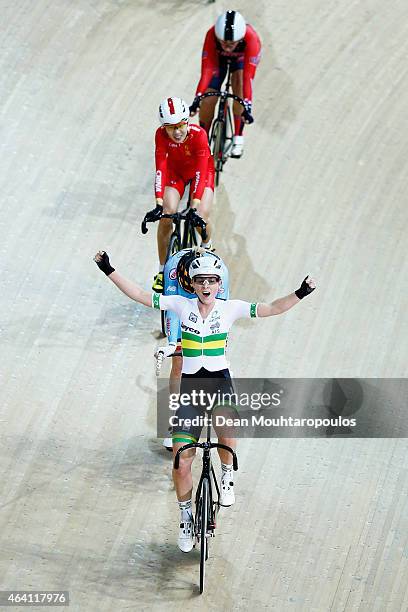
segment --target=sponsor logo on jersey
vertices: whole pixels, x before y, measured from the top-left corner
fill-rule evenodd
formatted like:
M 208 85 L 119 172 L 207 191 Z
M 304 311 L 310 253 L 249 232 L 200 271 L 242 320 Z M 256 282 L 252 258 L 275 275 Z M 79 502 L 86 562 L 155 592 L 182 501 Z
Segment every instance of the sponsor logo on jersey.
M 197 330 L 193 328 L 186 325 L 182 322 L 180 327 L 186 331 L 194 333 L 199 335 L 200 334 L 199 330 Z
M 176 292 L 177 287 L 173 285 L 169 287 L 166 290 L 166 291 L 171 292 Z
M 220 315 L 217 310 L 215 311 L 213 311 L 210 318 L 210 323 L 212 323 L 220 319 Z
M 217 320 L 214 324 L 210 325 L 211 332 L 213 333 L 217 333 L 217 332 L 220 327 L 220 324 Z
M 169 278 L 173 280 L 175 280 L 177 277 L 177 268 L 172 268 L 169 273 Z
M 194 189 L 194 193 L 196 192 L 200 179 L 200 175 L 201 175 L 200 171 L 197 171 L 196 174 Z
M 156 191 L 161 191 L 162 187 L 162 173 L 159 169 L 157 172 L 156 170 L 156 176 L 155 183 Z
M 190 313 L 189 318 L 189 320 L 193 322 L 194 323 L 196 323 L 198 319 L 197 315 L 193 313 Z

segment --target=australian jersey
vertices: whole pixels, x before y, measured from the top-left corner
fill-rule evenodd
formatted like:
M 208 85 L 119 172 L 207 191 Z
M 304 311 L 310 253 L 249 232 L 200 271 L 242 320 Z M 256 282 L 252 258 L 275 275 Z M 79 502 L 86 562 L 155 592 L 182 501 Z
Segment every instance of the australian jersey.
M 183 361 L 182 372 L 188 374 L 196 373 L 201 367 L 209 371 L 217 371 L 229 368 L 225 353 L 229 330 L 237 319 L 256 317 L 257 304 L 238 300 L 216 300 L 213 308 L 205 320 L 199 311 L 197 298 L 191 299 L 180 296 L 164 296 L 155 292 L 152 296 L 152 306 L 162 310 L 173 310 L 180 319 Z
M 164 295 L 180 295 L 189 299 L 193 299 L 198 297 L 194 294 L 189 293 L 183 289 L 178 280 L 177 275 L 177 266 L 182 256 L 192 249 L 184 249 L 177 252 L 168 259 L 165 265 L 163 273 L 164 275 Z M 175 312 L 171 310 L 166 310 L 166 331 L 169 342 L 177 343 L 181 336 L 180 322 Z M 220 276 L 222 280 L 222 284 L 216 297 L 223 300 L 229 299 L 229 279 L 228 270 L 224 263 L 220 260 L 221 266 Z

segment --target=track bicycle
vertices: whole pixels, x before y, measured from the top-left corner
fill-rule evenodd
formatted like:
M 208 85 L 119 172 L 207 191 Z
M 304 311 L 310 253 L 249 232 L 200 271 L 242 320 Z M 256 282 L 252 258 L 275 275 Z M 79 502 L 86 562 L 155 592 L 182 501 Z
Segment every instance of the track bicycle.
M 211 459 L 211 450 L 214 448 L 221 448 L 231 453 L 233 460 L 233 467 L 234 471 L 238 471 L 238 462 L 236 454 L 234 450 L 228 446 L 218 443 L 211 442 L 211 425 L 210 418 L 207 418 L 207 441 L 200 443 L 190 443 L 185 445 L 178 450 L 174 459 L 174 470 L 179 468 L 180 455 L 185 451 L 191 448 L 199 448 L 203 449 L 202 461 L 203 461 L 201 476 L 197 487 L 195 499 L 194 536 L 195 540 L 194 547 L 200 546 L 200 594 L 204 592 L 205 576 L 205 564 L 209 557 L 209 539 L 215 536 L 216 521 L 220 506 L 219 500 L 220 496 L 220 492 Z M 214 499 L 214 488 L 216 493 L 216 499 Z
M 209 97 L 219 97 L 218 110 L 212 124 L 209 136 L 209 141 L 210 149 L 214 159 L 215 169 L 215 186 L 219 185 L 220 174 L 227 160 L 231 155 L 234 130 L 234 125 L 231 106 L 229 100 L 237 101 L 243 108 L 242 116 L 247 123 L 251 123 L 255 120 L 249 112 L 243 99 L 231 92 L 231 61 L 227 60 L 227 72 L 225 89 L 221 91 L 207 92 L 195 98 L 189 109 L 191 114 L 194 114 L 198 109 L 202 100 Z
M 162 218 L 168 218 L 172 220 L 173 224 L 173 228 L 166 254 L 166 262 L 173 255 L 180 250 L 193 247 L 198 245 L 196 228 L 201 228 L 201 238 L 204 242 L 207 238 L 206 227 L 206 222 L 200 216 L 195 209 L 190 207 L 190 199 L 185 209 L 180 212 L 169 214 L 162 214 L 158 220 Z M 161 330 L 163 335 L 166 336 L 165 322 L 166 320 L 166 311 L 161 311 Z M 141 229 L 142 233 L 146 234 L 148 230 L 147 223 L 151 223 L 156 221 L 146 221 L 146 217 L 142 220 Z

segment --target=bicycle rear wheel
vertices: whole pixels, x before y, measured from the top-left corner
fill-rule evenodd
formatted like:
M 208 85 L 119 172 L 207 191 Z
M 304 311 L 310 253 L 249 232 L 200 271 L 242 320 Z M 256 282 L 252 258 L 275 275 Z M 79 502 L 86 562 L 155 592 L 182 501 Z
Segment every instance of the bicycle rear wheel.
M 204 590 L 205 578 L 205 563 L 208 558 L 208 541 L 206 536 L 207 530 L 209 511 L 209 483 L 207 478 L 204 478 L 202 482 L 200 517 L 201 522 L 200 527 L 200 594 L 202 594 Z

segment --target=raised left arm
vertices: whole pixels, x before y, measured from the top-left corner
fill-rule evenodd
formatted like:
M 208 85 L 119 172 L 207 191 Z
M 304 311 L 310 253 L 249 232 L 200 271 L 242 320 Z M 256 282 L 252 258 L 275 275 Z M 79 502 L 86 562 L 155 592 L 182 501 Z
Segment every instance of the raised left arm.
M 258 303 L 257 308 L 257 317 L 265 317 L 282 314 L 287 311 L 300 302 L 300 300 L 310 294 L 316 287 L 315 280 L 307 276 L 303 281 L 300 288 L 293 293 L 275 300 L 271 303 Z

